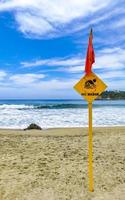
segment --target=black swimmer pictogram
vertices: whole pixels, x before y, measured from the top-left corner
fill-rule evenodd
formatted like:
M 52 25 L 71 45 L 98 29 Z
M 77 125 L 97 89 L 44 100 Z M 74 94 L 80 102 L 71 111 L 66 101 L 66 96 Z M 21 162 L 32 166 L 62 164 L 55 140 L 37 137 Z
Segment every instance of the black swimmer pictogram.
M 85 83 L 84 88 L 88 89 L 92 89 L 96 88 L 96 79 L 92 79 L 94 80 L 87 80 Z

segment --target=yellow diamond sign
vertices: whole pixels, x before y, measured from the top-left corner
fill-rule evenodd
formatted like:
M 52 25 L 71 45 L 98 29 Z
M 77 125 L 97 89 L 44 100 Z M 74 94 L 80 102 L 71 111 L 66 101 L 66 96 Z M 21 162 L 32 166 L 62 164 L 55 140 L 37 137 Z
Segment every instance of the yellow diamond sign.
M 107 87 L 105 83 L 97 76 L 93 73 L 88 74 L 90 75 L 85 75 L 74 87 L 74 89 L 88 101 L 91 102 L 97 98 Z

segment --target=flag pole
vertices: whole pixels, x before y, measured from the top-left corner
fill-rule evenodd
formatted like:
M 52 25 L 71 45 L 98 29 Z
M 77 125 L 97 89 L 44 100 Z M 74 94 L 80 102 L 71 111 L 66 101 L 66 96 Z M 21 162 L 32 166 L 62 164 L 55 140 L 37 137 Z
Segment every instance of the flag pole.
M 89 134 L 88 143 L 89 143 L 88 145 L 89 147 L 88 152 L 89 150 L 88 155 L 88 167 L 89 181 L 89 191 L 92 192 L 94 191 L 94 187 L 93 174 L 93 155 L 92 146 L 93 148 L 92 141 L 92 102 L 89 102 L 88 104 L 89 114 L 88 112 L 89 116 L 89 132 L 88 130 Z

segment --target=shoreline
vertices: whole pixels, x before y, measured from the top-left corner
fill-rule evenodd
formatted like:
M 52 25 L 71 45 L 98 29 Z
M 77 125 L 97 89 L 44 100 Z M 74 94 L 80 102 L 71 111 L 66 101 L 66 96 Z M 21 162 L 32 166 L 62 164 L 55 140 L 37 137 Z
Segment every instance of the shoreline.
M 31 137 L 29 136 L 38 137 L 49 137 L 47 136 L 54 137 L 66 137 L 70 136 L 71 137 L 84 136 L 88 136 L 88 127 L 76 127 L 72 128 L 68 127 L 70 128 L 52 128 L 40 130 L 30 129 L 32 130 L 15 129 L 0 129 L 0 136 L 8 136 L 13 137 L 24 136 Z M 108 133 L 109 135 L 113 133 L 116 134 L 118 132 L 124 133 L 125 131 L 125 126 L 118 126 L 116 127 L 93 127 L 93 136 L 98 135 L 101 133 L 101 135 L 104 135 Z
M 88 126 L 82 126 L 84 127 L 79 126 L 81 127 L 73 126 L 75 127 L 52 127 L 44 128 L 40 127 L 43 128 L 41 130 L 33 129 L 27 130 L 30 131 L 30 130 L 33 131 L 31 130 L 40 131 L 52 130 L 61 129 L 88 129 Z M 93 129 L 100 129 L 103 128 L 101 129 L 105 128 L 103 129 L 108 128 L 125 128 L 125 125 L 114 125 L 110 126 L 106 125 L 104 126 L 93 126 Z M 23 129 L 26 129 L 24 128 L 0 128 L 0 132 L 2 130 L 15 131 L 13 130 L 18 131 L 28 131 Z
M 87 129 L 88 127 L 89 126 L 79 127 L 76 126 L 72 127 L 52 127 L 44 128 L 40 127 L 43 129 L 39 130 L 35 129 L 29 129 L 31 130 L 44 131 L 49 130 L 64 129 Z M 98 129 L 103 128 L 101 129 L 105 128 L 103 129 L 108 128 L 125 128 L 125 125 L 116 125 L 110 126 L 106 125 L 104 126 L 93 126 L 93 129 Z M 28 130 L 23 130 L 26 128 L 22 129 L 24 128 L 0 128 L 0 132 L 2 130 L 11 130 L 9 131 L 13 130 L 17 131 L 15 130 L 20 131 L 26 131 Z

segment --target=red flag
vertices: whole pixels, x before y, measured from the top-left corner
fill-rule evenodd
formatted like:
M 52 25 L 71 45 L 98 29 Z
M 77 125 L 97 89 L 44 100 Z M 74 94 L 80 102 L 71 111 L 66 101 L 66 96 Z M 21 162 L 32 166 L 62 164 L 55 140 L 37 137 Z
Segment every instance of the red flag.
M 92 73 L 91 72 L 92 65 L 95 61 L 95 57 L 92 41 L 93 37 L 92 33 L 92 29 L 91 29 L 89 37 L 89 42 L 87 52 L 86 58 L 85 69 L 86 74 Z

